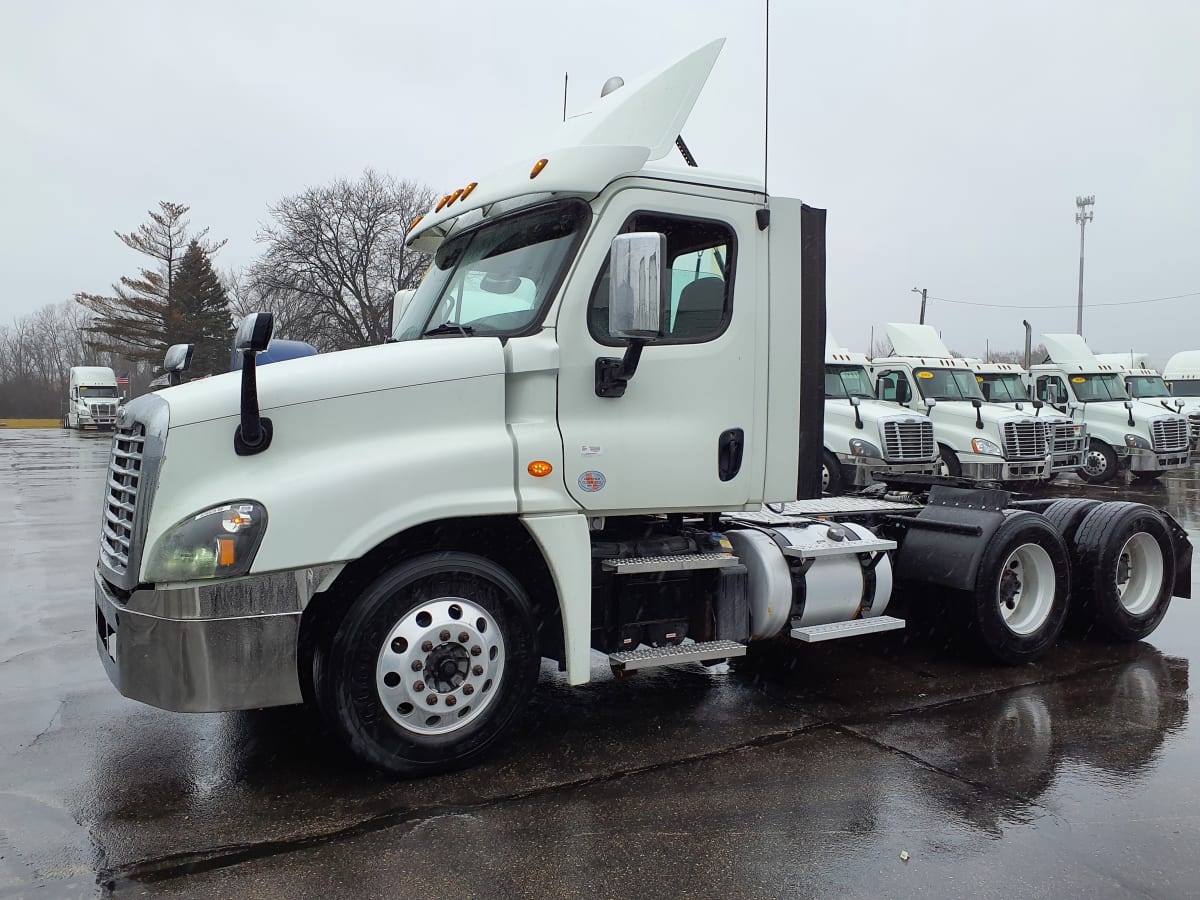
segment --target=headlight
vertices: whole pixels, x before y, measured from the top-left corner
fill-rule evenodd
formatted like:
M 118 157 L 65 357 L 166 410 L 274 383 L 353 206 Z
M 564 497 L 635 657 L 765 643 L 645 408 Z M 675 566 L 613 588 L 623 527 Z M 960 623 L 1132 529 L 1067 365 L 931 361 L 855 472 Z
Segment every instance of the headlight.
M 973 451 L 978 454 L 1003 455 L 1000 446 L 989 440 L 981 438 L 974 438 L 971 443 Z
M 151 582 L 169 582 L 232 577 L 246 574 L 249 570 L 266 528 L 267 518 L 265 508 L 256 502 L 241 500 L 209 509 L 181 520 L 165 532 L 156 543 L 146 565 L 145 578 Z
M 1152 445 L 1149 440 L 1139 435 L 1133 434 L 1126 434 L 1124 439 L 1126 444 L 1129 448 L 1146 449 L 1152 449 Z
M 883 458 L 882 453 L 878 447 L 871 443 L 861 439 L 856 438 L 850 440 L 849 445 L 851 453 L 855 456 L 868 457 Z

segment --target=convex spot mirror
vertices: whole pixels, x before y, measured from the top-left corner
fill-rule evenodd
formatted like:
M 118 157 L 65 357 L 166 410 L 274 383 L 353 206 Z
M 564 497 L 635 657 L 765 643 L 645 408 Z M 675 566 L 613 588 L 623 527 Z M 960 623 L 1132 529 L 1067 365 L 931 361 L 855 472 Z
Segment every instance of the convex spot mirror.
M 489 273 L 485 273 L 480 282 L 480 287 L 483 291 L 494 294 L 507 295 L 516 292 L 521 285 L 521 280 L 520 276 Z
M 234 346 L 236 351 L 244 351 L 248 350 L 256 353 L 266 350 L 271 340 L 273 331 L 273 314 L 265 312 L 258 312 L 246 316 L 240 324 L 235 337 Z
M 613 337 L 648 342 L 662 337 L 664 322 L 668 321 L 670 299 L 667 266 L 667 243 L 665 234 L 648 232 L 636 232 L 615 236 L 610 247 L 610 281 L 609 332 Z
M 164 372 L 173 373 L 179 373 L 187 371 L 190 367 L 194 350 L 194 344 L 178 344 L 170 346 L 164 356 L 163 368 Z

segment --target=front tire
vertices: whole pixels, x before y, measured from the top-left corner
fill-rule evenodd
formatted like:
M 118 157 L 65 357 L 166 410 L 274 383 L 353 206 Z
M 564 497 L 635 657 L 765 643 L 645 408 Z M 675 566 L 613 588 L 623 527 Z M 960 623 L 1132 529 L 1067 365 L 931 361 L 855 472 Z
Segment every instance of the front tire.
M 534 690 L 540 665 L 532 603 L 520 584 L 502 568 L 484 557 L 458 552 L 431 553 L 399 564 L 378 576 L 353 603 L 329 641 L 319 642 L 314 653 L 313 678 L 317 704 L 327 722 L 355 755 L 379 769 L 404 778 L 468 767 L 505 737 Z
M 844 481 L 842 476 L 840 464 L 835 454 L 825 449 L 822 456 L 821 486 L 823 494 L 832 496 L 841 495 L 844 491 Z
M 962 469 L 960 461 L 955 451 L 944 445 L 939 445 L 939 457 L 938 466 L 936 471 L 938 475 L 943 476 L 958 477 L 962 477 Z
M 1115 452 L 1108 444 L 1091 439 L 1084 458 L 1084 465 L 1077 470 L 1080 477 L 1089 484 L 1103 484 L 1113 479 L 1119 471 L 1119 464 Z
M 1149 635 L 1165 616 L 1172 597 L 1175 562 L 1174 549 L 1167 525 L 1153 508 L 1137 503 L 1106 503 L 1090 512 L 1077 529 L 1075 558 L 1078 580 L 1075 602 L 1081 619 L 1102 637 L 1116 641 L 1137 641 Z

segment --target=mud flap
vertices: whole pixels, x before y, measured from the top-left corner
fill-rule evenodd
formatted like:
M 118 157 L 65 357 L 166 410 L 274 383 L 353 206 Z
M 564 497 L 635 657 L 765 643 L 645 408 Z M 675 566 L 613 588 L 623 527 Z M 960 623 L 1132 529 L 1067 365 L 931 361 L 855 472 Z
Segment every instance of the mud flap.
M 1171 536 L 1175 557 L 1175 564 L 1174 583 L 1172 592 L 1174 597 L 1185 599 L 1191 599 L 1192 595 L 1191 584 L 1191 574 L 1193 547 L 1185 531 L 1172 516 L 1160 508 L 1158 512 L 1166 523 Z

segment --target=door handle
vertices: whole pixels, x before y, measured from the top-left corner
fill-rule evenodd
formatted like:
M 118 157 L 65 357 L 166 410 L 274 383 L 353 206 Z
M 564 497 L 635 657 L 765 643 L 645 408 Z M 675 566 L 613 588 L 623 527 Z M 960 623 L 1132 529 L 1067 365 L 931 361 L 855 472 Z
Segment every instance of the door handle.
M 726 482 L 731 480 L 738 474 L 743 460 L 744 438 L 744 433 L 741 428 L 727 429 L 720 435 L 718 443 L 718 474 L 721 481 Z

